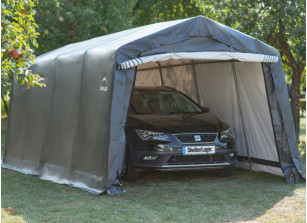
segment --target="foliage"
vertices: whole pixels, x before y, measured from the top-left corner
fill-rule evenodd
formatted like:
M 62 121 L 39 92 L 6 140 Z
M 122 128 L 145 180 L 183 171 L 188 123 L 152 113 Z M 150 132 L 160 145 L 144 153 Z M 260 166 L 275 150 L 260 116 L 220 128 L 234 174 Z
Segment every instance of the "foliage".
M 129 0 L 124 2 L 120 0 L 93 0 L 89 1 L 85 0 L 43 0 L 37 5 L 35 19 L 39 25 L 38 31 L 42 34 L 38 40 L 39 47 L 37 53 L 39 55 L 68 44 L 111 33 L 125 29 L 131 28 L 132 16 L 132 8 L 134 7 L 136 0 Z
M 300 107 L 302 114 L 303 115 L 306 110 L 306 99 L 300 99 Z
M 34 52 L 33 48 L 38 46 L 36 40 L 39 34 L 34 30 L 37 26 L 33 17 L 35 13 L 34 9 L 35 5 L 33 0 L 8 0 L 1 3 L 1 7 L 2 11 L 1 16 L 1 41 L 2 45 L 1 52 L 1 66 L 2 72 L 1 79 L 2 95 L 6 96 L 9 91 L 12 80 L 15 74 L 15 79 L 22 85 L 26 84 L 28 89 L 29 88 L 36 85 L 41 86 L 45 85 L 42 83 L 43 79 L 37 74 L 32 74 L 29 68 L 34 61 Z
M 218 20 L 229 26 L 266 42 L 277 48 L 280 52 L 284 63 L 291 67 L 294 59 L 298 66 L 302 65 L 303 69 L 305 64 L 306 33 L 305 8 L 305 1 L 277 0 L 266 1 L 240 0 L 229 0 L 214 4 L 215 1 L 210 0 L 211 5 L 214 5 L 214 7 L 217 12 L 217 16 L 215 16 Z M 199 3 L 203 10 L 204 14 L 213 13 L 207 5 L 208 1 L 205 3 L 200 0 Z
M 7 114 L 6 113 L 5 104 L 4 104 L 5 102 L 8 107 L 9 105 L 9 98 L 4 98 L 4 102 L 2 99 L 1 102 L 1 117 L 5 117 Z
M 202 11 L 196 4 L 195 0 L 174 0 L 170 1 L 170 0 L 166 1 L 162 0 L 149 1 L 145 0 L 138 0 L 133 10 L 135 19 L 134 21 L 134 25 L 137 26 L 145 25 L 153 23 L 167 21 L 192 17 L 200 15 Z
M 303 89 L 306 91 L 306 67 L 305 67 L 302 74 L 301 80 Z

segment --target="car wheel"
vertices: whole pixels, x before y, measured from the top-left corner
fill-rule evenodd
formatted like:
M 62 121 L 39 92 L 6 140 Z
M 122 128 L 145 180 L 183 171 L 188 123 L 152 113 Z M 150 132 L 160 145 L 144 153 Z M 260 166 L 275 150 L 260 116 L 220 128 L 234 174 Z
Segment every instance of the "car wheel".
M 129 181 L 136 181 L 138 179 L 139 175 L 139 173 L 134 171 L 134 170 L 131 165 L 129 158 L 130 157 L 126 158 L 125 167 L 124 174 L 123 176 L 124 180 Z

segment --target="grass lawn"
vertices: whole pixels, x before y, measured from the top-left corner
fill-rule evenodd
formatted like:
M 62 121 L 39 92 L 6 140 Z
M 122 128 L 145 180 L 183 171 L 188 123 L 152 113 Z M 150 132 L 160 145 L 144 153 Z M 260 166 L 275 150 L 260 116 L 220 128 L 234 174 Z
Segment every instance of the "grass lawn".
M 266 173 L 251 173 L 247 170 L 237 169 L 231 177 L 221 178 L 208 175 L 204 172 L 150 173 L 141 176 L 140 180 L 134 183 L 124 182 L 124 188 L 128 192 L 120 195 L 93 195 L 76 188 L 56 184 L 34 177 L 8 170 L 2 169 L 2 208 L 1 215 L 3 222 L 108 222 L 244 222 L 306 222 L 306 183 L 294 184 L 286 184 L 284 178 Z M 305 177 L 306 175 L 306 119 L 302 118 L 300 137 L 300 149 Z M 2 119 L 2 135 L 6 133 L 6 121 Z M 13 212 L 9 214 L 5 211 L 7 207 L 13 207 Z M 5 139 L 2 137 L 1 147 Z

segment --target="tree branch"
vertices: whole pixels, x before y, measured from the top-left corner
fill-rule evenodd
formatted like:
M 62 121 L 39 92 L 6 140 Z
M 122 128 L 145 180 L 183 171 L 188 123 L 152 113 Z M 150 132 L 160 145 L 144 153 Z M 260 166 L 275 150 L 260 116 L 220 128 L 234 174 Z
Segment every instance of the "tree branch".
M 286 60 L 284 60 L 282 59 L 283 64 L 287 64 L 285 65 L 290 66 L 289 62 Z
M 306 65 L 306 61 L 304 60 L 299 67 L 299 72 L 302 74 Z
M 281 19 L 279 19 L 279 23 L 278 24 L 279 28 L 278 37 L 277 35 L 278 40 L 277 45 L 280 50 L 287 58 L 289 62 L 289 66 L 293 69 L 298 71 L 299 69 L 298 64 L 295 59 L 291 51 L 289 46 L 285 40 L 284 39 L 285 33 L 285 29 Z

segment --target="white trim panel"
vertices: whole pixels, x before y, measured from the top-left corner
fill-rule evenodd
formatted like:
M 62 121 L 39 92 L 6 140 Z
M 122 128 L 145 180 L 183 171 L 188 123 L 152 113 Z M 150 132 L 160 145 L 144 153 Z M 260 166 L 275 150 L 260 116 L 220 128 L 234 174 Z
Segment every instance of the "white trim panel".
M 143 57 L 137 58 L 120 63 L 118 69 L 127 69 L 132 68 L 145 63 L 151 62 L 164 61 L 170 59 L 182 59 L 201 60 L 205 60 L 214 61 L 218 60 L 225 61 L 233 60 L 245 62 L 255 62 L 274 63 L 278 63 L 278 56 L 269 55 L 261 54 L 241 53 L 231 52 L 180 52 L 178 53 L 172 53 L 160 54 Z

